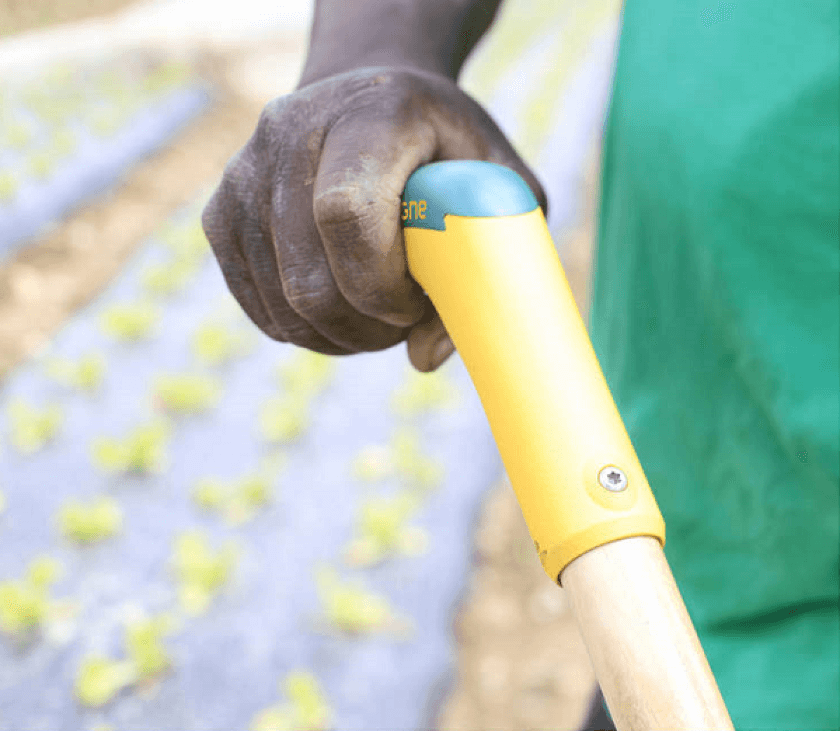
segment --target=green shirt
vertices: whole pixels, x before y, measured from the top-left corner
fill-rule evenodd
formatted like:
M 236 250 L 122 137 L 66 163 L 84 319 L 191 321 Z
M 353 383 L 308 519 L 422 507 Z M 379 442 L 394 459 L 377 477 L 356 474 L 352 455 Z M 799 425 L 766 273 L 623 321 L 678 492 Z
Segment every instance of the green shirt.
M 768 0 L 711 5 L 697 1 L 627 0 L 605 133 L 601 204 L 589 326 L 595 350 L 666 522 L 665 552 L 737 729 L 837 729 L 840 724 L 840 504 L 840 246 L 838 242 L 840 155 L 840 52 L 840 5 L 837 0 Z

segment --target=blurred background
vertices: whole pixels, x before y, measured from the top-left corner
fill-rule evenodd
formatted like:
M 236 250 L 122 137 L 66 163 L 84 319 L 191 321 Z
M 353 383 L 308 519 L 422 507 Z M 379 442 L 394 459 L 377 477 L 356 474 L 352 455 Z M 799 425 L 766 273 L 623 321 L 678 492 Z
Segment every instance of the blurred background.
M 199 215 L 229 159 L 247 140 L 265 103 L 293 89 L 302 64 L 312 11 L 311 2 L 186 0 L 0 0 L 0 728 L 7 729 L 575 729 L 584 720 L 595 680 L 563 592 L 544 575 L 473 386 L 456 352 L 437 373 L 421 375 L 411 369 L 404 349 L 330 359 L 266 339 L 247 319 L 230 296 L 200 228 Z M 614 0 L 577 3 L 548 0 L 505 0 L 496 23 L 465 66 L 461 86 L 483 103 L 541 178 L 550 199 L 549 226 L 582 315 L 587 320 L 601 132 L 608 99 L 621 8 Z

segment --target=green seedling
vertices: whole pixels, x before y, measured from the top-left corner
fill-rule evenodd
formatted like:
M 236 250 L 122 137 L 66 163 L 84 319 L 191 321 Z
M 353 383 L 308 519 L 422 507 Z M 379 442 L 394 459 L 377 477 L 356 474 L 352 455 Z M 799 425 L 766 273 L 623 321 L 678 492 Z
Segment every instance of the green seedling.
M 55 582 L 61 569 L 60 564 L 54 559 L 48 556 L 41 556 L 34 559 L 30 564 L 25 578 L 17 582 L 11 581 L 0 582 L 0 627 L 3 631 L 16 636 L 26 635 L 43 623 L 51 608 L 51 601 L 49 595 L 49 586 Z
M 61 407 L 56 404 L 51 405 L 42 410 L 36 409 L 19 399 L 9 404 L 7 411 L 11 427 L 10 439 L 13 445 L 21 452 L 25 454 L 31 454 L 39 450 L 55 437 L 63 421 L 63 415 Z
M 160 310 L 150 303 L 140 302 L 139 303 L 114 305 L 102 315 L 102 325 L 105 332 L 118 340 L 125 342 L 132 342 L 147 339 L 151 334 L 160 319 Z
M 460 396 L 458 391 L 445 374 L 439 370 L 432 373 L 420 373 L 412 369 L 406 371 L 408 380 L 392 395 L 391 406 L 393 411 L 402 416 L 408 416 L 444 407 L 452 408 L 459 403 Z
M 260 430 L 264 439 L 270 442 L 281 443 L 292 442 L 299 438 L 309 425 L 308 404 L 306 398 L 298 395 L 290 395 L 279 397 L 272 397 L 266 400 L 261 409 L 259 417 Z
M 385 598 L 367 591 L 357 582 L 342 583 L 334 570 L 327 567 L 319 567 L 316 572 L 317 590 L 324 608 L 326 619 L 334 626 L 344 632 L 352 634 L 368 633 L 383 628 L 392 622 L 393 616 L 390 606 Z
M 127 660 L 118 661 L 99 655 L 90 655 L 83 660 L 76 677 L 75 686 L 75 694 L 80 703 L 88 707 L 100 707 L 112 700 L 117 694 L 136 680 L 136 671 L 132 663 Z
M 172 622 L 169 616 L 162 615 L 131 623 L 127 626 L 124 640 L 126 653 L 136 672 L 138 680 L 144 680 L 154 677 L 171 666 L 172 662 L 163 644 L 163 638 L 172 631 Z
M 44 76 L 43 83 L 46 87 L 57 90 L 62 90 L 76 83 L 76 79 L 77 69 L 70 63 L 65 62 L 54 65 Z
M 179 582 L 179 599 L 182 609 L 189 615 L 196 616 L 206 612 L 215 594 L 228 581 L 237 562 L 237 550 L 234 543 L 229 542 L 215 553 L 211 550 L 206 536 L 199 530 L 185 532 L 176 540 L 173 552 L 173 566 Z
M 66 386 L 90 393 L 98 390 L 101 384 L 105 369 L 105 359 L 97 353 L 91 353 L 74 362 L 69 359 L 56 357 L 46 363 L 46 374 L 54 380 Z
M 73 153 L 76 148 L 76 138 L 72 131 L 66 127 L 61 127 L 54 132 L 52 138 L 52 146 L 51 148 L 53 156 L 58 159 L 69 157 Z
M 106 539 L 115 535 L 119 532 L 122 526 L 123 514 L 117 502 L 111 498 L 102 497 L 88 504 L 74 500 L 62 507 L 59 513 L 59 523 L 62 534 L 69 539 L 84 544 L 89 544 Z
M 217 379 L 202 374 L 183 374 L 157 377 L 154 389 L 155 397 L 159 405 L 167 411 L 182 414 L 197 414 L 206 412 L 216 404 L 221 394 L 221 386 Z
M 89 123 L 90 130 L 97 136 L 101 138 L 106 138 L 114 135 L 124 123 L 125 114 L 118 109 L 111 108 L 103 110 L 98 110 L 92 114 Z
M 188 223 L 179 225 L 171 224 L 164 226 L 159 235 L 160 240 L 171 252 L 177 260 L 197 264 L 211 251 L 200 220 L 194 220 L 190 216 Z
M 17 194 L 17 180 L 13 173 L 9 171 L 0 171 L 0 203 L 13 200 Z
M 55 165 L 55 157 L 51 151 L 47 150 L 43 150 L 32 153 L 28 158 L 29 170 L 32 176 L 39 180 L 46 180 L 50 175 Z
M 335 360 L 329 356 L 302 348 L 298 348 L 289 359 L 278 367 L 278 376 L 281 384 L 288 392 L 308 399 L 323 391 L 331 381 L 335 370 Z
M 5 137 L 5 142 L 8 147 L 19 150 L 25 149 L 30 143 L 32 139 L 32 134 L 28 126 L 21 122 L 16 122 L 7 127 Z
M 163 645 L 162 638 L 171 632 L 172 624 L 169 617 L 163 615 L 133 622 L 127 625 L 124 637 L 124 643 L 127 659 L 117 660 L 97 655 L 88 656 L 82 663 L 77 675 L 75 688 L 76 696 L 83 705 L 90 707 L 99 707 L 109 702 L 120 692 L 131 685 L 152 679 L 171 666 L 171 659 Z
M 126 84 L 122 74 L 116 69 L 111 68 L 103 71 L 93 85 L 102 97 L 109 98 L 116 97 L 127 90 Z
M 201 508 L 207 511 L 218 511 L 223 509 L 226 505 L 229 499 L 228 490 L 228 486 L 222 481 L 215 478 L 204 478 L 198 482 L 191 493 L 194 502 Z
M 201 360 L 211 365 L 216 365 L 228 362 L 236 356 L 245 354 L 249 346 L 253 344 L 254 340 L 252 336 L 233 332 L 224 325 L 210 322 L 200 326 L 194 335 L 192 341 L 193 352 Z
M 386 445 L 367 445 L 361 450 L 352 463 L 352 472 L 355 479 L 366 482 L 374 482 L 382 480 L 391 475 L 394 469 L 390 451 Z
M 193 491 L 192 496 L 197 505 L 208 511 L 223 513 L 227 522 L 233 525 L 241 525 L 254 517 L 258 510 L 268 504 L 272 497 L 272 485 L 273 478 L 267 471 L 262 474 L 254 474 L 233 482 L 226 483 L 216 478 L 206 478 L 199 481 Z
M 254 717 L 250 726 L 250 731 L 325 731 L 332 726 L 331 719 L 332 713 L 316 678 L 309 672 L 298 670 L 289 673 L 280 685 L 280 692 L 285 694 L 290 702 L 285 704 L 278 704 L 265 709 Z
M 416 527 L 408 527 L 404 524 L 418 506 L 419 501 L 415 494 L 403 492 L 391 498 L 375 498 L 362 505 L 354 537 L 347 549 L 345 557 L 349 564 L 357 567 L 375 564 L 392 555 L 400 553 L 416 553 L 424 548 L 428 541 L 425 531 Z
M 425 490 L 434 488 L 443 480 L 444 471 L 442 465 L 422 454 L 419 448 L 419 440 L 415 430 L 407 426 L 396 429 L 392 437 L 392 458 L 396 472 L 405 480 L 414 487 Z
M 150 265 L 141 275 L 143 286 L 149 294 L 160 296 L 170 296 L 183 289 L 195 271 L 195 264 L 188 260 L 177 260 L 172 262 Z
M 146 92 L 152 94 L 182 85 L 190 76 L 190 69 L 188 65 L 180 62 L 171 61 L 162 64 L 148 74 L 142 85 L 142 89 Z
M 143 474 L 158 471 L 163 468 L 166 458 L 166 441 L 169 435 L 169 427 L 166 422 L 160 421 L 136 429 L 124 439 L 104 438 L 98 439 L 93 446 L 93 461 L 107 471 Z

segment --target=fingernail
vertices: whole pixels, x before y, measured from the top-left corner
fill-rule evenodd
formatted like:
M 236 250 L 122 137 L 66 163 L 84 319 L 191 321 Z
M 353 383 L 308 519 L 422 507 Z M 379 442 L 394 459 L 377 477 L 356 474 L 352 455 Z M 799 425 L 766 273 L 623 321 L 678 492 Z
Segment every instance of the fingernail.
M 432 350 L 432 355 L 430 363 L 430 369 L 436 369 L 444 359 L 451 351 L 454 347 L 452 341 L 448 336 L 445 336 L 436 343 Z

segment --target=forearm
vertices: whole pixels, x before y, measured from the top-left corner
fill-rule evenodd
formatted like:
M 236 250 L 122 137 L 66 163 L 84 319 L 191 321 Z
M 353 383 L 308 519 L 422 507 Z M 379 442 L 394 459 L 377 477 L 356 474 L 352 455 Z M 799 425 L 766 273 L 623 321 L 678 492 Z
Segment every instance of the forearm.
M 501 0 L 316 0 L 309 50 L 298 86 L 303 86 L 331 75 L 363 66 L 391 65 L 408 66 L 439 73 L 456 80 L 464 61 L 491 24 Z

